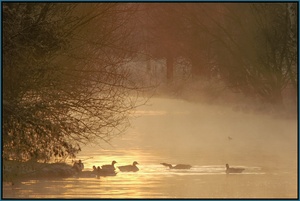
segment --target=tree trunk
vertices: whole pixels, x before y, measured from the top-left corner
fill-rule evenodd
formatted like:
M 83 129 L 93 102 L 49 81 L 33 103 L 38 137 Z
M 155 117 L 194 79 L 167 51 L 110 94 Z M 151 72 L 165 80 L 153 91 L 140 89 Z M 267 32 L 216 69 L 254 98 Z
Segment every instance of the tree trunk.
M 168 55 L 166 59 L 167 73 L 167 81 L 170 82 L 173 80 L 173 73 L 174 63 L 174 59 L 172 55 Z

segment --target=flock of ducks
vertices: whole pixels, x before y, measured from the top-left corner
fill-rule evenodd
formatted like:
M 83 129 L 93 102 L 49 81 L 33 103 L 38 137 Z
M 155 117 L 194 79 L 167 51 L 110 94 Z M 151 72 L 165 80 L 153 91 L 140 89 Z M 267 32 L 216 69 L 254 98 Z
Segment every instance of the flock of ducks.
M 85 174 L 89 174 L 92 173 L 93 175 L 102 176 L 114 176 L 117 174 L 115 165 L 117 162 L 113 160 L 111 164 L 99 166 L 96 169 L 96 166 L 93 166 L 93 171 L 82 171 L 80 174 L 81 176 Z M 134 161 L 131 165 L 118 166 L 117 168 L 122 172 L 135 172 L 139 171 L 139 170 L 138 166 L 137 168 L 138 162 Z M 160 163 L 160 164 L 169 168 L 170 169 L 191 169 L 192 166 L 187 164 L 178 164 L 173 166 L 173 165 L 166 163 Z M 246 169 L 242 168 L 235 168 L 229 167 L 229 164 L 226 164 L 226 171 L 225 169 L 226 174 L 235 173 L 241 173 Z
M 93 170 L 91 173 L 93 174 L 99 176 L 114 176 L 117 174 L 115 164 L 117 163 L 116 161 L 112 161 L 112 163 L 110 164 L 99 166 L 96 169 L 96 166 L 93 166 Z M 117 168 L 122 172 L 135 172 L 139 171 L 139 168 L 135 165 L 138 165 L 138 162 L 134 161 L 132 165 L 118 166 Z M 80 175 L 84 174 L 86 172 L 86 174 L 89 174 L 91 172 L 87 171 L 84 171 L 80 173 Z

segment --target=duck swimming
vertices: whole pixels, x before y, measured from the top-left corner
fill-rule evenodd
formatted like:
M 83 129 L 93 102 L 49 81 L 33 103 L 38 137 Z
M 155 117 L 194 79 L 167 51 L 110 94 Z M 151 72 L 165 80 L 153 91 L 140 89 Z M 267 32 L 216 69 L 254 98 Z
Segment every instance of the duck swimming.
M 165 163 L 160 163 L 163 165 L 170 168 L 171 169 L 189 169 L 193 166 L 185 164 L 180 164 L 173 166 L 171 164 Z
M 114 161 L 112 161 L 112 164 L 110 165 L 103 165 L 101 166 L 102 170 L 115 170 L 114 164 L 118 162 Z
M 230 165 L 226 164 L 226 174 L 233 173 L 240 173 L 244 171 L 246 169 L 242 168 L 232 168 L 228 166 Z
M 135 172 L 139 171 L 139 169 L 136 165 L 139 163 L 135 161 L 134 161 L 132 165 L 118 166 L 119 170 L 122 172 Z
M 104 169 L 102 168 L 101 170 L 100 166 L 98 166 L 96 172 L 97 170 L 97 176 L 116 176 L 117 174 L 117 173 L 114 169 L 108 168 Z

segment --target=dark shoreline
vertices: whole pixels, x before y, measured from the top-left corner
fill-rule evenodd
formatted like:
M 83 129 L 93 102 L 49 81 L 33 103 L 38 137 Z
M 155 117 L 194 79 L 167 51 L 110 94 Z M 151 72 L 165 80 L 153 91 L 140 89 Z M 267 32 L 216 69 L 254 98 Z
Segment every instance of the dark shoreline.
M 7 161 L 3 161 L 3 182 L 12 182 L 16 180 L 30 179 L 51 178 L 62 178 L 71 177 L 77 174 L 77 172 L 73 169 L 71 165 L 64 163 L 49 163 L 29 162 Z

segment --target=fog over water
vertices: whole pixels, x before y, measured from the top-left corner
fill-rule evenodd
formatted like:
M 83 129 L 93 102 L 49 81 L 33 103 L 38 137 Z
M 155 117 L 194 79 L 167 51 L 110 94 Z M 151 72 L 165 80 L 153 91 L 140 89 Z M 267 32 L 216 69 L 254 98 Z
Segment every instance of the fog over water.
M 259 114 L 238 112 L 234 111 L 230 107 L 192 103 L 186 101 L 173 99 L 152 98 L 147 105 L 137 109 L 135 114 L 137 117 L 132 122 L 132 127 L 122 137 L 115 139 L 112 143 L 114 147 L 107 147 L 107 153 L 117 151 L 123 153 L 125 158 L 119 159 L 120 163 L 128 163 L 133 160 L 137 160 L 140 164 L 141 170 L 145 169 L 150 165 L 159 165 L 159 163 L 164 162 L 175 164 L 181 163 L 190 164 L 195 168 L 211 167 L 221 168 L 221 172 L 224 172 L 225 164 L 228 163 L 233 166 L 242 166 L 247 168 L 244 174 L 249 174 L 248 182 L 255 182 L 254 173 L 266 177 L 264 182 L 274 182 L 270 175 L 276 174 L 283 175 L 281 190 L 269 188 L 262 192 L 253 192 L 245 194 L 245 197 L 276 197 L 276 195 L 286 197 L 295 196 L 297 185 L 297 120 L 287 120 Z M 196 169 L 195 172 L 199 173 L 208 173 L 205 169 Z M 182 197 L 189 196 L 190 191 L 186 192 L 182 192 Z M 186 173 L 193 178 L 192 170 Z M 211 181 L 213 186 L 213 181 L 218 177 L 214 177 Z M 214 197 L 213 193 L 207 197 Z M 114 160 L 118 160 L 117 156 L 115 156 Z M 174 188 L 174 194 L 178 191 Z M 201 193 L 196 196 L 202 197 Z M 259 179 L 257 184 L 259 187 Z
M 9 197 L 86 198 L 295 198 L 297 194 L 297 120 L 288 120 L 249 113 L 235 112 L 229 107 L 199 104 L 173 99 L 153 98 L 145 106 L 139 107 L 133 116 L 132 125 L 123 135 L 114 139 L 111 145 L 99 143 L 90 144 L 83 147 L 77 158 L 82 159 L 85 165 L 85 170 L 91 170 L 93 165 L 109 164 L 113 159 L 118 162 L 115 166 L 130 164 L 134 161 L 138 161 L 139 173 L 128 173 L 120 172 L 114 177 L 86 178 L 71 178 L 58 180 L 34 180 L 21 182 L 13 187 L 4 188 L 4 195 Z M 159 163 L 163 162 L 174 164 L 192 164 L 191 170 L 170 170 Z M 225 175 L 225 169 L 226 162 L 232 166 L 245 168 L 244 173 Z
M 2 189 L 4 198 L 107 199 L 132 198 L 187 198 L 204 199 L 227 198 L 234 199 L 261 198 L 276 199 L 297 198 L 298 194 L 298 40 L 298 4 L 294 2 L 269 3 L 255 2 L 242 3 L 200 2 L 150 2 L 128 2 L 32 3 L 5 2 L 2 6 L 3 18 L 3 90 L 2 107 L 3 111 L 2 132 Z M 122 172 L 122 170 L 139 167 L 138 171 Z M 137 167 L 129 166 L 137 163 Z
M 187 157 L 187 163 L 191 156 L 196 155 L 192 160 L 207 162 L 222 162 L 240 160 L 244 162 L 250 160 L 252 156 L 256 158 L 257 163 L 266 162 L 266 156 L 271 157 L 275 160 L 293 160 L 297 150 L 297 124 L 296 120 L 286 120 L 272 117 L 265 115 L 260 115 L 233 111 L 230 107 L 197 104 L 179 100 L 157 98 L 151 100 L 149 104 L 139 109 L 136 113 L 139 117 L 133 120 L 132 128 L 123 137 L 130 141 L 123 140 L 122 137 L 113 141 L 118 146 L 142 147 L 146 149 L 157 149 L 166 151 L 172 156 L 176 157 L 182 155 Z M 131 132 L 138 133 L 133 140 L 127 139 Z

